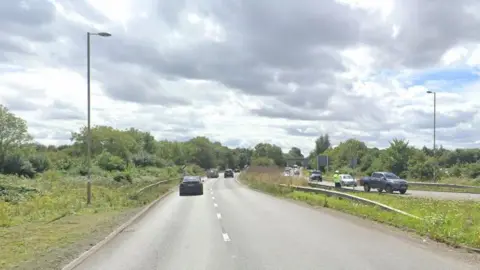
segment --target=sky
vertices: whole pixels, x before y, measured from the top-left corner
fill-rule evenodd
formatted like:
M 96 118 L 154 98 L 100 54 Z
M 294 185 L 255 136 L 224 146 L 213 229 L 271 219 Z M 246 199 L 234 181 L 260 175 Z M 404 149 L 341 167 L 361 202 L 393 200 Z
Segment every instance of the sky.
M 458 0 L 453 6 L 450 0 L 425 1 L 421 0 L 337 0 L 242 0 L 24 0 L 0 2 L 0 103 L 28 122 L 30 132 L 38 142 L 49 144 L 69 143 L 70 133 L 86 125 L 87 105 L 87 33 L 109 32 L 111 37 L 91 36 L 91 57 L 92 125 L 109 125 L 120 129 L 132 127 L 151 132 L 157 139 L 184 140 L 197 136 L 204 136 L 232 147 L 251 147 L 260 142 L 273 143 L 287 150 L 295 145 L 307 153 L 313 148 L 315 137 L 328 133 L 334 145 L 349 138 L 359 139 L 371 147 L 385 148 L 393 138 L 408 140 L 413 146 L 433 145 L 433 96 L 425 91 L 436 91 L 437 144 L 449 148 L 479 147 L 480 141 L 480 45 L 480 2 L 473 0 Z

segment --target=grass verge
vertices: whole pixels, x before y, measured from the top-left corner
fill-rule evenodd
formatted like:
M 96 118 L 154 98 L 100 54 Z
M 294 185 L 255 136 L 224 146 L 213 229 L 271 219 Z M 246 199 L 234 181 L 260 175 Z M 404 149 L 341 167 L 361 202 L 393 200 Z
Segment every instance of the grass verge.
M 92 205 L 85 205 L 86 187 L 84 178 L 68 176 L 57 172 L 47 172 L 35 180 L 1 176 L 0 181 L 0 225 L 0 245 L 3 249 L 0 253 L 0 269 L 30 269 L 38 262 L 44 262 L 43 269 L 53 269 L 64 263 L 61 254 L 76 257 L 81 251 L 64 252 L 79 242 L 91 240 L 91 236 L 97 235 L 101 239 L 126 220 L 147 204 L 166 192 L 178 182 L 178 171 L 171 168 L 153 170 L 149 172 L 144 170 L 136 172 L 132 181 L 114 181 L 111 177 L 97 176 L 93 178 L 92 199 Z M 167 183 L 153 186 L 138 194 L 137 191 L 146 186 L 167 179 L 174 180 Z M 94 244 L 90 241 L 87 246 Z M 78 248 L 84 249 L 85 245 Z
M 276 184 L 303 181 L 301 180 L 288 180 L 292 177 L 283 177 L 261 172 L 249 172 L 241 175 L 241 181 L 253 188 L 275 195 L 305 202 L 311 205 L 331 208 L 355 215 L 391 225 L 396 227 L 415 232 L 428 238 L 454 246 L 467 246 L 480 249 L 480 204 L 472 201 L 451 201 L 422 198 L 408 198 L 376 194 L 360 193 L 355 195 L 374 200 L 422 218 L 421 220 L 390 212 L 385 211 L 379 208 L 360 204 L 347 200 L 334 197 L 329 197 L 325 195 L 295 191 L 291 188 L 281 187 Z M 302 185 L 302 183 L 292 183 L 296 185 Z

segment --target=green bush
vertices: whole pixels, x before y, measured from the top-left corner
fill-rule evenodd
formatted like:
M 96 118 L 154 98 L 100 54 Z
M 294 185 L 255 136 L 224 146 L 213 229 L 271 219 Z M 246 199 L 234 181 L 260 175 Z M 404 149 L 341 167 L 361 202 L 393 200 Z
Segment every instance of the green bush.
M 133 183 L 133 179 L 131 174 L 128 172 L 118 172 L 118 173 L 114 175 L 113 179 L 117 182 L 124 182 Z
M 157 166 L 157 163 L 156 156 L 148 153 L 144 151 L 142 151 L 132 156 L 132 161 L 135 166 L 140 167 Z
M 26 159 L 22 156 L 18 154 L 16 154 L 7 157 L 3 165 L 3 172 L 6 174 L 14 174 L 27 177 L 32 178 L 34 177 L 36 172 L 32 164 Z
M 272 159 L 265 157 L 258 157 L 253 159 L 252 158 L 251 165 L 254 166 L 260 166 L 267 167 L 275 165 L 274 159 L 273 161 Z
M 48 157 L 48 156 L 42 153 L 38 153 L 30 157 L 29 160 L 36 172 L 41 173 L 51 168 L 51 162 Z
M 99 167 L 105 170 L 110 171 L 121 171 L 125 170 L 127 165 L 125 161 L 121 158 L 117 156 L 115 156 L 107 152 L 103 152 L 99 157 L 98 159 L 98 163 Z

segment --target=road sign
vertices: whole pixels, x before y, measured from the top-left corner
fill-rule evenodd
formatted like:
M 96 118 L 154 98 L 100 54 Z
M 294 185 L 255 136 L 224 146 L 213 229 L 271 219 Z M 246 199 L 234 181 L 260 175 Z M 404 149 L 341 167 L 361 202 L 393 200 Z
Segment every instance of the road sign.
M 351 168 L 355 168 L 357 166 L 358 162 L 358 158 L 352 158 L 350 161 L 350 166 Z
M 324 167 L 328 166 L 329 160 L 327 155 L 318 155 L 317 158 L 317 166 L 320 167 Z

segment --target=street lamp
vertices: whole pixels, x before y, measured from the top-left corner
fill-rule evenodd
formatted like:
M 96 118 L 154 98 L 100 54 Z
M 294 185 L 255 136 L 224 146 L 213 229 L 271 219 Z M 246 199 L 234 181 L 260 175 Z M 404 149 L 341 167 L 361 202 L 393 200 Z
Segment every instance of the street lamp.
M 434 108 L 433 127 L 433 154 L 435 162 L 434 166 L 433 177 L 433 181 L 436 182 L 436 142 L 436 92 L 434 91 L 429 90 L 425 93 L 432 94 L 433 94 L 434 100 Z
M 92 185 L 91 178 L 91 148 L 92 144 L 91 127 L 91 101 L 90 78 L 90 38 L 92 35 L 97 36 L 106 37 L 110 37 L 112 34 L 105 32 L 101 32 L 93 33 L 87 32 L 87 163 L 88 169 L 87 176 L 88 180 L 87 185 L 87 204 L 90 204 L 92 195 L 91 189 Z

